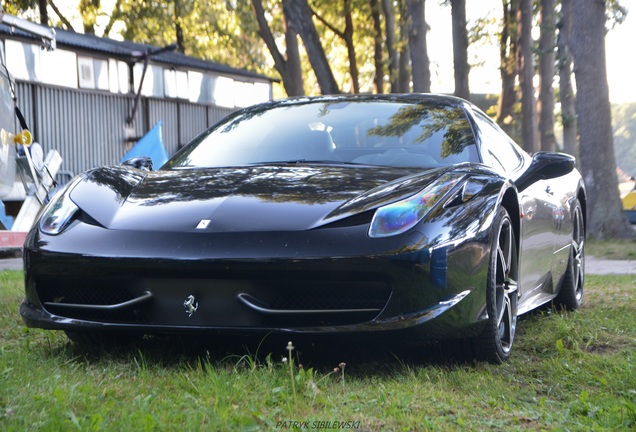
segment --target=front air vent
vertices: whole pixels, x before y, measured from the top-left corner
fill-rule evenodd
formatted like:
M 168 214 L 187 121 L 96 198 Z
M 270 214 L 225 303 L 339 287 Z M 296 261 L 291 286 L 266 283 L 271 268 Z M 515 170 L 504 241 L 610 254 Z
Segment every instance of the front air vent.
M 360 213 L 356 214 L 318 227 L 318 229 L 339 228 L 355 226 L 366 225 L 370 224 L 372 220 L 375 213 L 375 209 Z
M 100 227 L 104 226 L 101 224 L 87 213 L 82 210 L 79 210 L 76 215 L 76 219 L 86 224 Z

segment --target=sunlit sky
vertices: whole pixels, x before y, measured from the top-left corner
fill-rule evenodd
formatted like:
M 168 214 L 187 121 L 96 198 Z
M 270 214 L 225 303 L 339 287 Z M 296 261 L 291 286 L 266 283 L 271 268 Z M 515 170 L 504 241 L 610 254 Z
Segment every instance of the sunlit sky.
M 629 9 L 626 20 L 607 34 L 606 39 L 607 67 L 611 101 L 615 103 L 636 102 L 636 57 L 632 46 L 626 53 L 626 46 L 636 43 L 636 0 L 621 0 L 621 4 Z M 426 5 L 426 18 L 431 30 L 427 37 L 427 45 L 431 62 L 432 84 L 432 92 L 450 93 L 454 91 L 452 44 L 450 6 L 440 6 L 440 0 L 427 0 Z M 494 36 L 491 41 L 469 48 L 469 61 L 473 66 L 470 73 L 470 90 L 475 93 L 496 93 L 500 92 L 498 42 Z M 470 25 L 480 17 L 494 17 L 498 23 L 501 19 L 501 0 L 468 0 L 467 5 L 467 17 Z M 58 6 L 62 5 L 67 10 L 77 11 L 78 0 L 59 0 Z M 105 8 L 109 7 L 113 0 L 101 1 Z

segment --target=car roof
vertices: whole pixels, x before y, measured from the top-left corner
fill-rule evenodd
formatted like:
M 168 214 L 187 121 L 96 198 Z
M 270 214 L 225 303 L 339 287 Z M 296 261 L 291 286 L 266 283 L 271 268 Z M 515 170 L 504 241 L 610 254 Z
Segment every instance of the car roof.
M 428 93 L 405 93 L 401 94 L 345 94 L 314 96 L 300 96 L 274 100 L 263 103 L 255 106 L 261 108 L 268 107 L 301 105 L 309 103 L 314 103 L 343 102 L 347 101 L 352 102 L 390 102 L 413 103 L 427 103 L 447 105 L 453 107 L 460 107 L 473 106 L 470 102 L 454 96 Z

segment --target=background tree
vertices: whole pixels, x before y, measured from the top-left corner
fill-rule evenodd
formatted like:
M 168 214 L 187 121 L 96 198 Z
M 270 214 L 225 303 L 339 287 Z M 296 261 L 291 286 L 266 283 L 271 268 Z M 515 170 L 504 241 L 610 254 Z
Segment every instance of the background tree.
M 44 25 L 48 25 L 48 21 L 47 0 L 38 0 L 38 7 L 40 14 L 40 24 Z
M 381 21 L 381 6 L 379 0 L 369 0 L 369 5 L 371 9 L 371 17 L 373 22 L 374 36 L 373 53 L 374 51 L 374 63 L 375 69 L 374 82 L 375 92 L 379 94 L 384 93 L 384 75 L 383 48 L 382 28 Z
M 381 0 L 383 13 L 385 18 L 385 24 L 386 44 L 388 55 L 388 74 L 390 85 L 390 93 L 397 93 L 400 91 L 399 82 L 399 56 L 396 44 L 396 36 L 395 15 L 392 0 Z
M 305 95 L 304 86 L 297 35 L 286 23 L 286 17 L 284 20 L 284 38 L 287 52 L 283 55 L 279 49 L 272 31 L 266 18 L 264 9 L 261 0 L 252 0 L 254 11 L 259 28 L 259 34 L 264 41 L 274 61 L 274 66 L 282 78 L 283 84 L 288 96 L 298 96 Z
M 410 45 L 409 41 L 411 32 L 408 5 L 409 0 L 398 0 L 399 12 L 399 31 L 398 54 L 398 93 L 407 93 L 411 91 L 410 87 L 411 77 L 411 61 Z
M 555 119 L 554 115 L 555 105 L 555 99 L 553 86 L 555 75 L 555 45 L 556 23 L 555 12 L 556 0 L 540 0 L 540 20 L 539 57 L 539 97 L 537 107 L 538 115 L 539 137 L 540 149 L 546 151 L 556 151 L 556 140 L 554 131 Z
M 49 0 L 49 5 L 61 22 L 60 28 L 61 27 L 71 31 L 76 31 L 72 25 L 57 7 L 53 0 Z
M 519 72 L 519 88 L 521 92 L 521 144 L 526 151 L 530 153 L 537 151 L 536 117 L 536 104 L 534 96 L 534 86 L 533 82 L 534 74 L 534 60 L 532 50 L 533 46 L 532 35 L 532 0 L 519 0 L 517 14 L 517 23 L 518 27 L 517 34 L 517 65 Z
M 468 100 L 470 99 L 469 78 L 470 67 L 468 63 L 468 40 L 466 10 L 466 0 L 450 0 L 452 21 L 453 56 L 454 72 L 455 90 L 454 95 Z
M 187 13 L 184 6 L 182 0 L 174 0 L 174 19 L 175 35 L 177 46 L 177 50 L 182 53 L 185 53 L 185 40 L 183 26 L 183 16 Z
M 427 26 L 425 16 L 425 0 L 407 0 L 408 9 L 409 35 L 408 39 L 411 62 L 411 71 L 413 83 L 413 91 L 417 93 L 427 93 L 431 91 L 431 86 L 430 63 L 428 55 L 426 40 Z
M 351 6 L 351 0 L 343 0 L 343 7 L 341 15 L 344 19 L 345 24 L 343 30 L 339 30 L 337 27 L 329 22 L 312 8 L 313 15 L 336 35 L 344 41 L 347 50 L 352 89 L 352 93 L 360 93 L 359 76 L 356 56 L 356 52 L 353 38 L 354 30 Z
M 558 25 L 558 52 L 559 86 L 559 98 L 561 106 L 561 122 L 563 130 L 563 151 L 576 157 L 578 163 L 579 155 L 577 141 L 577 121 L 575 108 L 574 95 L 572 84 L 572 57 L 570 47 L 571 23 L 571 17 L 572 9 L 571 0 L 561 0 L 561 10 L 560 19 Z
M 97 18 L 100 13 L 101 9 L 101 5 L 100 0 L 79 0 L 79 11 L 82 18 L 83 25 L 83 29 L 85 34 L 95 34 L 95 26 Z
M 572 0 L 572 37 L 571 42 L 577 91 L 576 105 L 579 122 L 581 165 L 588 193 L 588 233 L 598 238 L 608 237 L 612 238 L 633 237 L 634 233 L 629 226 L 623 212 L 619 198 L 613 142 L 605 50 L 605 3 L 600 1 Z
M 306 0 L 283 0 L 283 8 L 285 15 L 289 19 L 288 23 L 292 30 L 298 33 L 302 39 L 310 62 L 315 74 L 322 94 L 335 94 L 340 93 L 339 89 L 323 48 L 321 44 L 320 37 L 312 20 L 312 12 Z
M 517 64 L 516 60 L 517 46 L 517 0 L 502 0 L 502 26 L 500 36 L 500 64 L 501 92 L 498 98 L 496 120 L 510 135 L 514 112 L 514 107 L 516 100 L 516 96 L 515 83 L 517 75 Z

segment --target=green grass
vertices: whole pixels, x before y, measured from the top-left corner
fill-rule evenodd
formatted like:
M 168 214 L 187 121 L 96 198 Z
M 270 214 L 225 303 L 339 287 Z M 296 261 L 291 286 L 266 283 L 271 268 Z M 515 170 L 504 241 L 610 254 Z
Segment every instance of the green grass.
M 512 430 L 601 431 L 636 429 L 636 306 L 633 300 L 636 276 L 587 276 L 585 307 L 573 314 L 549 310 L 521 317 L 512 360 L 499 366 L 482 363 L 463 363 L 395 346 L 395 356 L 382 342 L 372 344 L 351 340 L 340 342 L 294 340 L 293 363 L 294 395 L 286 351 L 286 340 L 249 345 L 247 353 L 238 342 L 213 340 L 199 345 L 172 339 L 146 339 L 135 345 L 106 348 L 82 349 L 67 341 L 63 333 L 25 328 L 18 313 L 23 288 L 21 272 L 0 271 L 0 430 L 79 430 L 83 431 L 112 430 L 294 430 L 290 421 L 303 422 L 311 430 L 339 430 L 335 421 L 366 431 L 481 430 Z
M 636 239 L 626 240 L 616 240 L 606 241 L 608 240 L 601 241 L 588 239 L 586 246 L 586 254 L 599 258 L 618 260 L 636 260 Z

